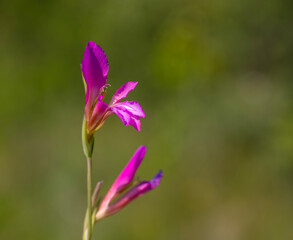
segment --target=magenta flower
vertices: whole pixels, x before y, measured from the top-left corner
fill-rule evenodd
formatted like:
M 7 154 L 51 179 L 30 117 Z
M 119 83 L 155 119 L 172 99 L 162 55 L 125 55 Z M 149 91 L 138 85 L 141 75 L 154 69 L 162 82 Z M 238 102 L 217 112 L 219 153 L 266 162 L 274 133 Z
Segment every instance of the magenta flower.
M 126 97 L 128 93 L 136 87 L 137 82 L 128 82 L 123 85 L 116 91 L 108 106 L 103 100 L 106 94 L 105 90 L 109 66 L 107 58 L 102 48 L 93 42 L 91 41 L 87 44 L 82 62 L 82 72 L 86 85 L 85 117 L 86 115 L 88 135 L 90 135 L 102 126 L 107 117 L 113 114 L 115 114 L 121 119 L 125 126 L 130 124 L 140 132 L 140 117 L 145 117 L 143 110 L 139 104 L 135 101 L 128 101 L 120 102 L 120 100 Z
M 123 208 L 129 203 L 136 198 L 140 196 L 157 187 L 163 175 L 162 171 L 159 171 L 154 177 L 154 178 L 148 181 L 142 181 L 137 184 L 131 188 L 129 187 L 132 185 L 132 181 L 137 170 L 143 159 L 146 152 L 146 146 L 140 146 L 126 166 L 117 178 L 109 190 L 102 202 L 96 214 L 96 221 L 116 213 Z M 114 202 L 112 202 L 116 197 L 124 192 L 124 195 L 119 198 Z

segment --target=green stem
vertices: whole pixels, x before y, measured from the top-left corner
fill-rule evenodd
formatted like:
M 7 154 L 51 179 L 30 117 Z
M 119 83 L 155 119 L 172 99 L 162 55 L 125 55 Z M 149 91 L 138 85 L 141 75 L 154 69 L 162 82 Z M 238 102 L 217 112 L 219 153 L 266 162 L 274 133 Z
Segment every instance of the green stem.
M 87 209 L 85 218 L 84 223 L 84 229 L 83 236 L 83 240 L 89 240 L 91 239 L 93 223 L 92 220 L 92 212 L 91 189 L 92 189 L 91 184 L 91 168 L 92 162 L 90 157 L 87 157 Z
M 84 222 L 83 239 L 84 240 L 89 240 L 91 239 L 93 223 L 92 220 L 92 188 L 91 184 L 92 160 L 92 154 L 94 142 L 94 138 L 91 135 L 89 140 L 88 138 L 87 131 L 87 123 L 85 118 L 85 116 L 83 120 L 82 131 L 82 142 L 84 153 L 86 157 L 87 163 L 87 209 L 85 218 Z
M 87 157 L 87 201 L 88 207 L 87 205 L 88 218 L 87 223 L 88 221 L 88 238 L 86 239 L 90 240 L 91 239 L 92 229 L 92 219 L 91 221 L 92 215 L 92 211 L 91 194 L 92 196 L 91 189 L 92 189 L 91 184 L 91 180 L 92 162 L 90 157 Z

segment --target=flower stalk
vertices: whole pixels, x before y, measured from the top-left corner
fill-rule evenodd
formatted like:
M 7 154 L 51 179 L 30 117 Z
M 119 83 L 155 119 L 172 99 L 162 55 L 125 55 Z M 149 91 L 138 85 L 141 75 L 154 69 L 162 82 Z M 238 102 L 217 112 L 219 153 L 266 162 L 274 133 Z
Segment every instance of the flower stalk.
M 90 135 L 90 139 L 87 138 L 89 138 L 87 132 L 87 122 L 85 117 L 84 116 L 82 127 L 82 142 L 83 148 L 87 163 L 87 209 L 84 224 L 83 240 L 89 240 L 91 239 L 92 231 L 92 199 L 91 201 L 92 195 L 92 185 L 91 181 L 92 169 L 92 155 L 94 144 L 94 137 Z

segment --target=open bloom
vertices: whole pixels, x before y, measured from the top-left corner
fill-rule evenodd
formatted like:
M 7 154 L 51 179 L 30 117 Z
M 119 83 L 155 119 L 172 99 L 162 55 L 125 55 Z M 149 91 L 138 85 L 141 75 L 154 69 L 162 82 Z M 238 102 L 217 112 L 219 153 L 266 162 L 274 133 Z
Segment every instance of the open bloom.
M 130 187 L 132 185 L 132 181 L 137 170 L 143 159 L 146 152 L 146 146 L 140 146 L 126 166 L 117 178 L 109 190 L 102 202 L 97 212 L 95 217 L 96 221 L 116 213 L 124 207 L 133 200 L 138 197 L 144 194 L 158 186 L 163 175 L 162 171 L 159 171 L 151 180 L 147 181 L 142 181 L 138 183 L 134 186 Z M 125 193 L 122 196 L 112 203 L 113 200 L 119 195 Z
M 105 90 L 109 66 L 107 58 L 102 48 L 93 42 L 91 41 L 87 44 L 82 62 L 82 72 L 86 85 L 85 115 L 87 122 L 87 129 L 89 134 L 91 134 L 102 126 L 107 117 L 113 114 L 116 114 L 126 126 L 130 124 L 140 132 L 140 117 L 145 117 L 143 110 L 139 104 L 135 101 L 128 101 L 120 102 L 120 100 L 126 97 L 128 93 L 136 87 L 137 82 L 128 82 L 123 85 L 116 91 L 108 106 L 103 100 L 106 94 Z

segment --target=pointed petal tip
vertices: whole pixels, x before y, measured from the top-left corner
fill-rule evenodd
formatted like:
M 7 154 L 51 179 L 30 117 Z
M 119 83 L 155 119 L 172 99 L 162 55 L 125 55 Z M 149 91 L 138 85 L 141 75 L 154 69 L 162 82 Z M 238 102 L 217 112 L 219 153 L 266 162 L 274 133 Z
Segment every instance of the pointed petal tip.
M 135 88 L 138 83 L 138 81 L 129 81 L 124 84 L 129 84 L 133 86 L 133 88 L 134 86 Z
M 140 146 L 139 146 L 135 153 L 135 154 L 139 154 L 137 156 L 140 158 L 144 158 L 145 154 L 147 149 L 146 146 L 142 145 Z
M 131 82 L 133 86 L 134 89 L 137 85 L 138 83 L 138 81 L 131 81 Z
M 154 176 L 159 177 L 161 178 L 164 177 L 163 171 L 162 170 L 158 170 L 160 171 Z
M 151 186 L 152 189 L 158 186 L 161 180 L 164 175 L 163 176 L 163 172 L 161 169 L 154 177 L 150 182 Z
M 90 40 L 91 41 L 88 41 L 87 45 L 96 45 L 95 42 Z
M 139 118 L 134 116 L 133 115 L 130 119 L 130 125 L 132 125 L 137 131 L 141 131 L 141 123 Z

